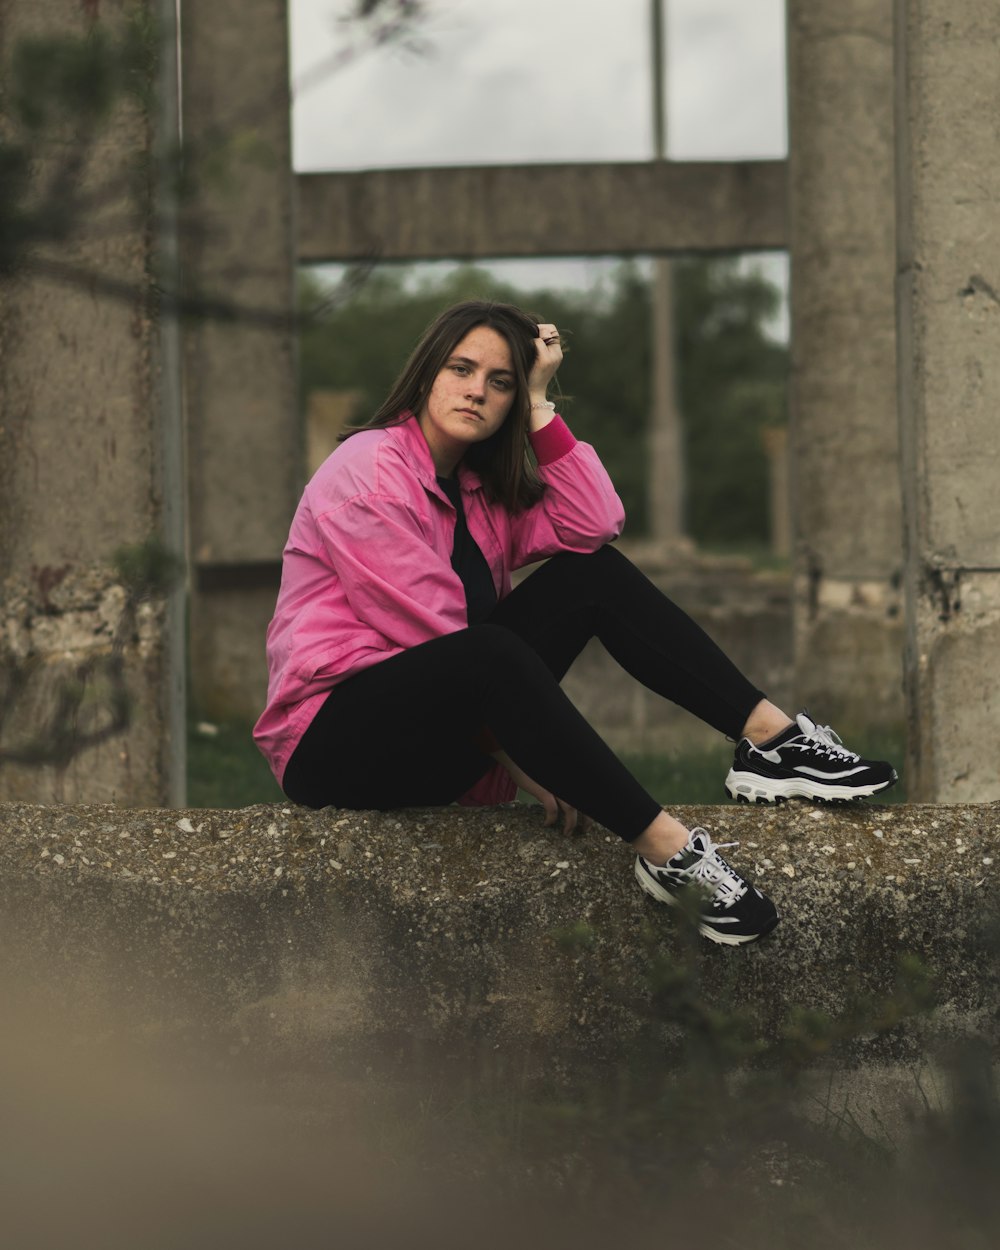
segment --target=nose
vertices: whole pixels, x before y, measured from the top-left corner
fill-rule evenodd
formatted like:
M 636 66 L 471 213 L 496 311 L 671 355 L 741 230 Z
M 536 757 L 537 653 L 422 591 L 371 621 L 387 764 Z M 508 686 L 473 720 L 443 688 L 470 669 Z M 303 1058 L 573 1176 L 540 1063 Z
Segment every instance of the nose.
M 485 389 L 485 377 L 473 374 L 467 380 L 467 385 L 466 398 L 481 401 L 484 399 Z

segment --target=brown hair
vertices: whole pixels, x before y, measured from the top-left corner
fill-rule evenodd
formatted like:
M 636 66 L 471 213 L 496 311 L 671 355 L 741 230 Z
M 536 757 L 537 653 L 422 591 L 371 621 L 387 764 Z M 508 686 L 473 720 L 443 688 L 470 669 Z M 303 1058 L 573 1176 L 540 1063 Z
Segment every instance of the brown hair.
M 485 325 L 501 334 L 510 348 L 516 380 L 510 411 L 500 428 L 485 441 L 471 445 L 462 460 L 480 476 L 488 496 L 516 514 L 540 499 L 543 489 L 530 456 L 528 438 L 530 411 L 528 379 L 536 358 L 535 340 L 538 334 L 538 321 L 513 305 L 470 299 L 448 308 L 428 326 L 384 402 L 366 424 L 341 433 L 340 442 L 363 429 L 394 427 L 421 410 L 435 380 L 461 340 L 473 329 Z

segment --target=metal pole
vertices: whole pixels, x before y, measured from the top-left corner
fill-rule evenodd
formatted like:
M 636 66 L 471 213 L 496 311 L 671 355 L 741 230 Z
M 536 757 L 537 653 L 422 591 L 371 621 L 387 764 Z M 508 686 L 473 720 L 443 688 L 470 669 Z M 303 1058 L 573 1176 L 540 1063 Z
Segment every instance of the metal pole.
M 186 489 L 182 381 L 181 339 L 176 297 L 179 289 L 176 182 L 180 135 L 178 57 L 179 29 L 178 0 L 158 0 L 160 41 L 156 107 L 158 182 L 154 213 L 158 224 L 157 249 L 157 272 L 163 294 L 159 329 L 159 404 L 163 541 L 166 549 L 186 571 Z M 168 735 L 167 778 L 169 804 L 174 807 L 185 807 L 187 794 L 186 705 L 186 576 L 175 576 L 167 592 L 167 674 L 165 721 Z

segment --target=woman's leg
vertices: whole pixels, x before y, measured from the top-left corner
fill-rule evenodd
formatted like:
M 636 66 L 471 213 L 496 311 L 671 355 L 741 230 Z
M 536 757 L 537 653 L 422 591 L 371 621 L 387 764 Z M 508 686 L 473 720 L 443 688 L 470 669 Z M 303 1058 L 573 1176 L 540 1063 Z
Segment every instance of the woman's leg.
M 573 706 L 542 659 L 511 630 L 486 624 L 427 642 L 380 663 L 335 687 L 301 740 L 282 780 L 288 797 L 307 805 L 381 808 L 448 803 L 464 793 L 493 763 L 475 741 L 486 724 L 512 760 L 542 786 L 629 841 L 639 838 L 653 825 L 663 833 L 662 810 Z M 684 844 L 677 823 L 665 818 L 671 846 Z
M 726 863 L 704 830 L 689 831 L 660 808 L 571 704 L 541 657 L 509 628 L 486 624 L 430 641 L 378 664 L 333 689 L 291 758 L 283 782 L 289 798 L 308 805 L 382 808 L 445 803 L 462 793 L 490 766 L 490 757 L 474 745 L 483 725 L 488 725 L 515 764 L 554 793 L 621 836 L 637 850 L 636 874 L 643 888 L 660 902 L 673 903 L 692 885 L 707 893 L 699 921 L 699 930 L 713 941 L 730 944 L 752 941 L 770 931 L 778 921 L 774 906 Z
M 606 546 L 591 554 L 566 553 L 554 557 L 524 580 L 494 611 L 489 622 L 510 628 L 534 648 L 559 680 L 590 638 L 597 637 L 616 661 L 647 688 L 681 706 L 732 738 L 739 738 L 756 710 L 759 731 L 778 732 L 791 721 L 774 708 L 702 629 L 614 547 Z M 774 717 L 761 714 L 773 708 Z
M 890 762 L 863 759 L 845 747 L 827 726 L 819 727 L 803 712 L 794 721 L 756 689 L 697 624 L 666 597 L 616 549 L 607 546 L 591 554 L 564 554 L 553 558 L 523 582 L 492 614 L 491 621 L 507 625 L 532 645 L 560 678 L 590 637 L 597 637 L 622 667 L 651 690 L 675 702 L 739 742 L 725 786 L 732 797 L 755 802 L 797 797 L 833 802 L 870 797 L 894 785 L 898 777 Z

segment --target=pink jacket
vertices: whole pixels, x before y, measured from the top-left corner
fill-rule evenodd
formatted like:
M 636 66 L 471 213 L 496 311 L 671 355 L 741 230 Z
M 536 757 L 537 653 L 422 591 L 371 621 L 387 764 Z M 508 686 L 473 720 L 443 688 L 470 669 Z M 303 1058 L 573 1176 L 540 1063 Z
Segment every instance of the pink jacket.
M 439 486 L 426 440 L 413 416 L 398 426 L 362 431 L 338 447 L 309 482 L 297 509 L 283 554 L 282 579 L 274 616 L 267 632 L 268 702 L 253 732 L 279 783 L 293 750 L 332 687 L 346 678 L 422 642 L 467 627 L 464 587 L 451 566 L 456 511 Z M 461 465 L 458 471 L 468 528 L 490 566 L 499 599 L 511 591 L 511 571 L 561 551 L 593 551 L 619 535 L 624 519 L 623 506 L 593 448 L 576 440 L 559 416 L 530 438 L 546 488 L 542 501 L 517 516 L 487 499 L 477 474 Z M 507 801 L 517 793 L 507 773 L 497 766 L 462 801 L 488 803 Z

